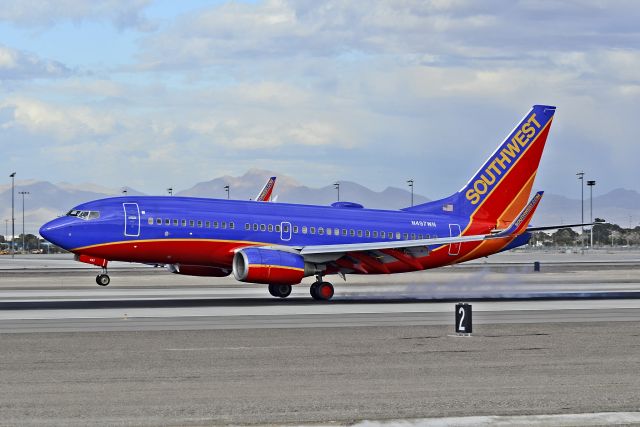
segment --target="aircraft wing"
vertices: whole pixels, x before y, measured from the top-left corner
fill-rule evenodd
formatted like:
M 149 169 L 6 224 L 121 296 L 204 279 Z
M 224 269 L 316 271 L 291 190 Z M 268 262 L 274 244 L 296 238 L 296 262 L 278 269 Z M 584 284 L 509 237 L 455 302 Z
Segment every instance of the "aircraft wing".
M 385 241 L 366 243 L 340 244 L 332 245 L 313 245 L 298 247 L 301 255 L 325 254 L 332 253 L 339 253 L 359 251 L 367 251 L 385 249 L 394 249 L 440 245 L 476 241 L 499 238 L 494 235 L 471 235 L 469 236 L 461 236 L 437 238 L 413 240 Z

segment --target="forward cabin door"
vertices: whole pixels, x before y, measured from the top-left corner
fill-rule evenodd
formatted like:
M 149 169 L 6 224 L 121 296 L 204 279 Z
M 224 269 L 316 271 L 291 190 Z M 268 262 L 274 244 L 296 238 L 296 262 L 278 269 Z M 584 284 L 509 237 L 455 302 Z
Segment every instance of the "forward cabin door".
M 459 254 L 460 252 L 461 247 L 461 243 L 453 243 L 449 245 L 449 255 L 451 256 L 455 256 Z M 450 236 L 452 237 L 456 237 L 460 236 L 461 232 L 461 229 L 459 224 L 449 224 L 450 232 Z
M 131 237 L 138 237 L 140 234 L 140 216 L 139 207 L 137 203 L 123 203 L 124 212 L 125 216 L 125 224 L 124 235 Z

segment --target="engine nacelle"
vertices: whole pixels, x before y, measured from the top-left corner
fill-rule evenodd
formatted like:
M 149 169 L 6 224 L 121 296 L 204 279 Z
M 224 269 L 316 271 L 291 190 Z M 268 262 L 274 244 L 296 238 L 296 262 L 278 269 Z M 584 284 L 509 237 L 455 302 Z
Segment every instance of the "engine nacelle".
M 306 263 L 301 255 L 274 249 L 256 248 L 245 248 L 236 253 L 233 260 L 233 274 L 237 281 L 266 284 L 283 284 L 294 285 L 300 283 L 304 277 L 317 273 L 317 268 L 314 264 Z
M 170 264 L 166 267 L 171 273 L 178 274 L 194 276 L 221 277 L 227 276 L 232 272 L 229 270 L 215 267 L 205 266 L 192 265 L 174 264 Z

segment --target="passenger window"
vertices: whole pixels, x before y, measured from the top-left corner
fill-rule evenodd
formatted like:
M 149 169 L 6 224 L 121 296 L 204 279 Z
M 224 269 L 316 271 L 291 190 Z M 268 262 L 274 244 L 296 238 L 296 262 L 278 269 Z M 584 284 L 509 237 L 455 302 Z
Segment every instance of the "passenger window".
M 369 230 L 366 230 L 365 233 L 365 237 L 370 238 L 371 236 L 371 234 Z
M 346 229 L 342 229 L 342 236 L 347 236 L 347 231 Z
M 198 227 L 202 228 L 201 227 L 203 226 L 203 222 L 202 220 L 198 220 L 197 223 Z
M 173 219 L 173 226 L 178 226 L 179 224 L 179 220 L 177 219 Z
M 431 236 L 427 234 L 425 237 L 425 239 L 429 239 L 430 237 Z M 434 234 L 434 239 L 436 237 Z
M 171 223 L 170 219 L 166 218 L 168 219 L 165 219 L 165 224 L 166 226 L 170 226 L 171 224 Z
M 289 231 L 289 225 L 285 224 L 284 226 L 283 224 L 283 231 L 284 233 L 288 233 Z
M 181 222 L 181 224 L 184 228 L 187 224 L 187 223 L 186 219 L 182 219 Z
M 416 234 L 414 233 L 411 234 L 411 239 L 414 240 L 416 240 Z
M 258 224 L 254 223 L 253 226 L 253 231 L 258 231 Z
M 363 236 L 363 232 L 362 230 L 358 230 L 357 233 L 358 237 L 362 237 Z
M 276 225 L 275 227 L 275 231 L 279 233 L 280 231 L 280 225 Z
M 162 225 L 162 220 L 161 218 L 157 218 L 156 220 L 156 224 L 158 225 Z
M 310 227 L 310 234 L 315 234 L 316 229 L 314 228 L 316 227 Z
M 219 225 L 218 221 L 214 221 L 213 224 L 213 228 L 217 228 L 216 229 L 220 226 Z
M 229 222 L 229 229 L 234 229 L 235 227 L 235 223 L 233 222 Z
M 324 235 L 324 229 L 323 227 L 319 227 L 318 230 L 318 234 L 320 235 Z
M 251 227 L 250 223 L 245 223 L 245 230 L 250 230 L 251 228 Z
M 274 228 L 272 224 L 269 224 L 268 226 L 268 230 L 269 232 L 273 232 L 273 228 Z
M 211 226 L 211 222 L 210 221 L 206 221 L 205 223 L 205 227 L 208 228 L 212 227 Z
M 393 232 L 389 232 L 388 231 L 387 236 L 389 239 L 393 239 Z
M 264 231 L 262 232 L 266 231 L 266 227 L 265 224 L 261 224 L 260 227 L 260 231 Z
M 221 221 L 221 227 L 222 229 L 226 229 L 227 228 L 227 224 L 224 220 L 222 223 Z
M 355 231 L 354 229 L 350 229 L 350 236 L 353 237 L 355 236 Z
M 298 234 L 299 230 L 299 227 L 297 226 L 293 226 L 293 232 L 294 234 Z
M 302 226 L 302 234 L 307 234 L 307 228 L 306 226 Z
M 194 227 L 195 223 L 195 221 L 193 220 L 189 220 L 189 223 L 190 227 Z
M 409 238 L 409 237 L 408 233 L 404 233 L 403 235 L 403 239 L 406 240 L 410 239 Z
M 326 231 L 328 236 L 332 235 L 332 228 L 327 228 Z
M 423 239 L 423 235 L 422 234 L 418 234 L 418 239 L 421 240 Z
M 340 234 L 340 230 L 338 228 L 334 228 L 334 235 L 339 236 Z
M 401 239 L 401 234 L 400 232 L 396 232 L 396 239 L 399 240 Z
M 378 237 L 378 231 L 373 231 L 373 237 L 376 238 Z
M 154 221 L 155 220 L 151 217 L 148 218 L 148 223 L 149 225 L 153 225 Z

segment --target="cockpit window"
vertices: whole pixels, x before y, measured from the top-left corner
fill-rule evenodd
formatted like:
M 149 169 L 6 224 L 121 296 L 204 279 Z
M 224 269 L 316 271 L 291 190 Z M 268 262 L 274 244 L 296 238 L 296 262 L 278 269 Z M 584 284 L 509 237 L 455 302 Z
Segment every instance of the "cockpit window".
M 67 216 L 70 216 L 77 217 L 84 220 L 90 220 L 97 219 L 100 217 L 100 213 L 97 211 L 86 211 L 76 210 L 72 210 L 67 213 Z

